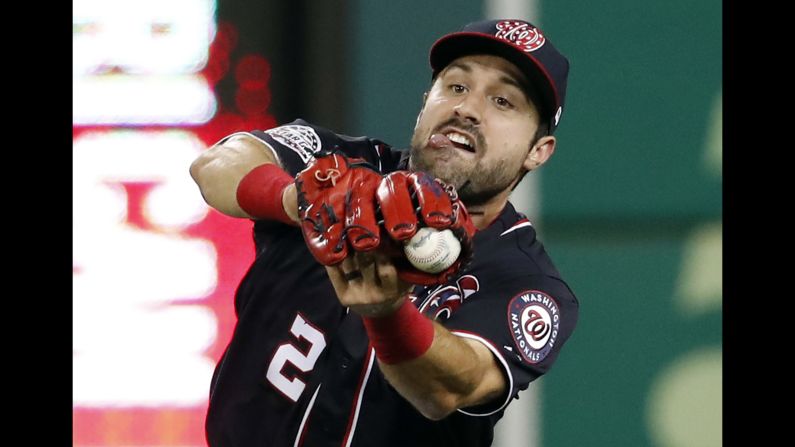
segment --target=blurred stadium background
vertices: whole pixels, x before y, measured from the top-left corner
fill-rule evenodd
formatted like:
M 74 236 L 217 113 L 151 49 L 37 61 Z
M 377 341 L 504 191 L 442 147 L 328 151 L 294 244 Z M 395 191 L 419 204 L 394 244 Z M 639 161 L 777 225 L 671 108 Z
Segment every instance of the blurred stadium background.
M 262 129 L 301 117 L 349 135 L 375 135 L 396 146 L 406 146 L 430 75 L 426 53 L 436 37 L 472 21 L 496 16 L 525 18 L 539 25 L 573 64 L 557 152 L 544 168 L 528 176 L 512 198 L 539 228 L 541 239 L 581 300 L 581 322 L 551 373 L 530 386 L 499 424 L 495 446 L 722 446 L 722 114 L 721 1 L 460 0 L 456 1 L 274 0 L 73 0 L 73 446 L 203 446 L 203 424 L 211 373 L 234 327 L 233 293 L 252 257 L 249 222 L 228 218 L 208 209 L 188 174 L 189 162 L 218 139 L 236 130 Z

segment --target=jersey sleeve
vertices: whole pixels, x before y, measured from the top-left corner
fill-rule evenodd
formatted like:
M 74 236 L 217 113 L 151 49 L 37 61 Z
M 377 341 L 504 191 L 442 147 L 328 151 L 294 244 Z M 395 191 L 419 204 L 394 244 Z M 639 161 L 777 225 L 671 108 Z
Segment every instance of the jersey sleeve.
M 487 405 L 458 410 L 465 414 L 476 416 L 490 416 L 503 410 L 519 391 L 526 389 L 530 382 L 547 372 L 555 362 L 563 346 L 574 330 L 578 317 L 579 305 L 577 299 L 566 284 L 557 278 L 541 275 L 528 275 L 500 281 L 494 284 L 482 283 L 467 285 L 465 276 L 458 281 L 460 302 L 455 310 L 443 304 L 430 316 L 434 317 L 455 335 L 479 341 L 491 350 L 504 372 L 508 386 L 506 394 Z
M 337 134 L 325 128 L 311 124 L 301 119 L 297 119 L 293 122 L 265 130 L 255 130 L 248 132 L 240 132 L 227 136 L 222 142 L 234 135 L 244 133 L 252 136 L 266 143 L 273 152 L 280 164 L 290 175 L 294 176 L 299 172 L 314 158 L 315 154 L 324 149 L 331 149 L 336 147 L 350 157 L 362 158 L 384 172 L 394 169 L 398 162 L 391 147 L 379 140 L 368 137 L 353 137 Z

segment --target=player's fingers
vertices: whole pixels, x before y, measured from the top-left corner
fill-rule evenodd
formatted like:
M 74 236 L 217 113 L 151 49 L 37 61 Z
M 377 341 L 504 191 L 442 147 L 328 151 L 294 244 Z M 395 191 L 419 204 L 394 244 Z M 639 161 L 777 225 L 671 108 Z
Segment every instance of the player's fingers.
M 345 258 L 340 265 L 343 269 L 345 271 L 355 270 L 357 266 L 358 265 L 356 260 L 355 253 L 352 254 L 352 255 Z
M 332 225 L 326 232 L 324 236 L 327 241 L 328 247 L 325 251 L 327 258 L 328 256 L 331 265 L 338 263 L 348 255 L 348 248 L 344 236 L 344 226 L 340 223 Z
M 346 257 L 348 252 L 344 237 L 344 218 L 341 205 L 337 209 L 326 202 L 310 206 L 302 220 L 302 231 L 305 237 L 305 242 L 315 258 L 324 265 L 336 265 Z
M 377 278 L 382 288 L 391 291 L 396 291 L 398 288 L 398 275 L 396 267 L 388 256 L 382 253 L 375 253 L 375 265 Z
M 356 261 L 355 256 L 348 256 L 339 264 L 343 277 L 347 281 L 349 281 L 361 278 L 361 273 L 359 269 Z
M 338 266 L 326 266 L 327 274 L 337 295 L 342 296 L 346 293 L 348 285 L 347 286 L 348 282 L 345 278 L 343 270 L 341 266 L 337 265 Z
M 372 267 L 375 262 L 375 256 L 374 252 L 356 252 L 354 257 L 353 257 L 355 265 L 361 270 L 367 267 Z
M 380 231 L 376 216 L 376 206 L 375 191 L 381 178 L 379 174 L 363 168 L 353 171 L 356 178 L 352 183 L 352 187 L 348 192 L 345 205 L 347 240 L 356 251 L 368 251 L 376 249 L 380 242 Z
M 438 229 L 445 229 L 449 227 L 453 220 L 453 211 L 452 204 L 448 195 L 444 188 L 429 175 L 423 172 L 416 172 L 409 175 L 410 187 L 415 191 L 420 210 L 419 214 L 426 225 Z
M 410 192 L 405 172 L 399 171 L 390 174 L 383 178 L 376 190 L 376 194 L 384 221 L 384 227 L 392 239 L 403 241 L 410 238 L 416 233 L 418 221 L 416 215 L 415 204 Z
M 380 283 L 377 276 L 377 270 L 373 252 L 361 252 L 356 254 L 358 267 L 362 274 L 364 286 L 367 288 L 378 288 Z

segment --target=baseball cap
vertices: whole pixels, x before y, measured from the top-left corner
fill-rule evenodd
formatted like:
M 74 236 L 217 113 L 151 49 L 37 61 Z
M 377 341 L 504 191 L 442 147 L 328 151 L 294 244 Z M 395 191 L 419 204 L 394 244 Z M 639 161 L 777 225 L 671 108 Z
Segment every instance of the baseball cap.
M 526 21 L 518 19 L 497 19 L 469 23 L 459 31 L 442 36 L 434 43 L 430 51 L 430 61 L 434 77 L 451 62 L 459 57 L 474 54 L 490 54 L 502 57 L 516 65 L 525 75 L 531 84 L 539 90 L 542 102 L 541 107 L 541 114 L 550 120 L 550 134 L 557 128 L 562 114 L 566 90 L 569 62 L 552 44 L 539 28 Z

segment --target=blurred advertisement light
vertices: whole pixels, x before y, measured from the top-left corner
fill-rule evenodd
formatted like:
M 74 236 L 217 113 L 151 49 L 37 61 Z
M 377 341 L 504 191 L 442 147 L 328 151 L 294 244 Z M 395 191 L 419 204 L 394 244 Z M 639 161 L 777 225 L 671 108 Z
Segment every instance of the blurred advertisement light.
M 85 76 L 75 78 L 73 84 L 73 125 L 141 125 L 154 124 L 183 125 L 200 124 L 209 121 L 216 111 L 216 99 L 211 87 L 201 75 L 137 76 L 114 74 L 101 76 Z
M 218 322 L 212 309 L 195 303 L 211 294 L 217 286 L 217 252 L 212 242 L 203 238 L 189 237 L 180 231 L 206 217 L 208 209 L 198 194 L 187 194 L 188 189 L 196 190 L 186 168 L 204 148 L 204 144 L 189 131 L 174 129 L 163 131 L 108 130 L 82 133 L 74 142 L 73 161 L 73 352 L 73 401 L 76 406 L 142 407 L 163 405 L 192 406 L 204 404 L 215 360 L 207 355 L 208 348 L 216 341 Z
M 216 336 L 216 319 L 214 313 L 205 306 L 188 306 L 161 310 L 102 305 L 98 306 L 86 305 L 75 309 L 73 369 L 73 403 L 85 407 L 153 407 L 166 405 L 172 407 L 201 405 L 206 402 L 209 383 L 215 364 L 214 360 L 201 355 Z
M 196 73 L 207 64 L 209 46 L 214 38 L 216 30 L 215 17 L 216 2 L 211 0 L 73 0 L 73 72 L 75 76 L 106 73 L 110 70 L 118 70 L 132 74 L 173 74 Z
M 105 237 L 85 241 L 77 240 L 80 246 L 81 256 L 74 260 L 82 272 L 73 280 L 74 306 L 103 304 L 109 301 L 116 307 L 135 306 L 145 308 L 171 305 L 172 301 L 200 298 L 215 281 L 215 252 L 210 242 L 181 239 L 122 227 L 114 231 L 105 231 Z M 139 334 L 131 332 L 129 336 L 139 338 Z M 77 337 L 73 342 L 77 345 Z
M 250 247 L 251 223 L 221 215 L 208 207 L 188 172 L 191 162 L 214 142 L 241 126 L 244 119 L 228 112 L 218 118 L 214 84 L 225 75 L 236 30 L 229 25 L 216 28 L 216 0 L 74 0 L 73 5 L 73 443 L 74 447 L 146 446 L 195 447 L 205 445 L 203 425 L 211 376 L 234 327 L 234 310 L 230 304 L 240 277 L 244 274 L 254 254 Z M 259 110 L 268 105 L 265 82 L 249 78 L 261 88 L 246 103 Z M 263 74 L 261 61 L 253 66 L 258 77 Z
M 141 204 L 147 225 L 154 225 L 165 231 L 175 231 L 198 222 L 205 217 L 209 209 L 188 172 L 191 162 L 206 149 L 206 144 L 190 131 L 179 129 L 156 131 L 144 131 L 117 129 L 105 131 L 94 131 L 82 133 L 73 143 L 73 182 L 74 230 L 87 229 L 86 236 L 97 236 L 98 226 L 117 225 L 130 218 L 126 214 L 129 210 L 125 200 L 121 200 L 125 193 L 121 186 L 125 183 L 155 182 L 157 186 L 148 191 Z
M 73 349 L 78 357 L 95 355 L 104 358 L 123 357 L 141 364 L 143 368 L 170 369 L 175 362 L 166 358 L 159 365 L 140 362 L 141 358 L 177 356 L 182 355 L 202 354 L 212 343 L 216 335 L 216 320 L 213 312 L 205 306 L 185 305 L 161 309 L 138 306 L 113 304 L 84 300 L 74 306 L 75 318 L 81 323 L 73 328 L 74 334 Z M 95 388 L 93 383 L 88 388 L 75 390 L 79 401 L 82 393 Z M 185 377 L 196 375 L 189 372 Z M 152 383 L 163 383 L 159 380 Z

